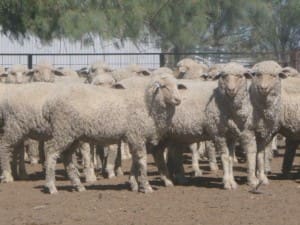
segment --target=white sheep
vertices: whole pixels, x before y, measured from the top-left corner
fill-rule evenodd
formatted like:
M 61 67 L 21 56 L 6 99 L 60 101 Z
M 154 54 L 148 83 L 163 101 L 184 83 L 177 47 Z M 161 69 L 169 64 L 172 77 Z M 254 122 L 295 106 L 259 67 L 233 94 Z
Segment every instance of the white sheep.
M 197 62 L 196 61 L 189 58 L 187 58 L 180 60 L 177 64 L 178 71 L 178 75 L 176 77 L 180 79 L 199 79 L 206 80 L 207 76 L 208 68 L 205 64 Z
M 150 82 L 146 90 L 136 91 L 134 93 L 130 90 L 121 90 L 93 88 L 85 86 L 79 86 L 72 89 L 68 92 L 59 96 L 46 104 L 44 111 L 44 115 L 51 123 L 53 139 L 48 142 L 50 148 L 47 159 L 47 183 L 50 193 L 56 193 L 55 180 L 54 174 L 56 157 L 62 152 L 66 153 L 65 161 L 68 173 L 73 185 L 80 191 L 85 190 L 73 169 L 72 160 L 70 160 L 68 149 L 71 143 L 74 143 L 81 138 L 92 140 L 104 145 L 117 143 L 122 139 L 129 144 L 133 160 L 133 164 L 131 170 L 130 183 L 132 190 L 138 190 L 136 179 L 140 170 L 140 191 L 151 193 L 152 189 L 147 180 L 146 151 L 145 147 L 147 142 L 156 143 L 168 125 L 169 120 L 180 101 L 175 79 L 170 76 L 155 76 Z

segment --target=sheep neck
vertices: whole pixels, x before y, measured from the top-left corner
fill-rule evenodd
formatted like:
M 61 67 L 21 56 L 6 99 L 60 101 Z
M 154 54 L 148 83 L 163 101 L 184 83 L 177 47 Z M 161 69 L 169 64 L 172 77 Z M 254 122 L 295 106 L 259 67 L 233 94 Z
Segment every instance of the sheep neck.
M 228 96 L 225 92 L 225 91 L 218 88 L 217 101 L 217 103 L 221 111 L 222 116 L 226 117 L 227 122 L 229 126 L 230 127 L 234 127 L 240 131 L 241 130 L 245 129 L 245 126 L 247 121 L 249 117 L 252 113 L 252 109 L 249 105 L 250 99 L 247 86 L 247 82 L 245 82 L 245 84 L 238 90 L 237 94 L 233 97 Z
M 281 100 L 281 83 L 277 82 L 270 92 L 265 96 L 261 95 L 258 90 L 257 86 L 254 84 L 251 85 L 250 92 L 251 101 L 254 109 L 254 120 L 256 124 L 256 129 L 260 136 L 265 139 L 271 139 L 272 134 L 274 130 L 278 130 L 279 126 L 281 108 L 280 104 Z
M 157 132 L 160 136 L 164 135 L 166 133 L 172 122 L 172 119 L 175 113 L 175 106 L 167 103 L 164 100 L 162 95 L 158 92 L 156 92 L 152 97 L 152 99 L 150 105 L 148 105 L 148 108 L 149 116 L 154 119 L 154 122 L 156 126 Z

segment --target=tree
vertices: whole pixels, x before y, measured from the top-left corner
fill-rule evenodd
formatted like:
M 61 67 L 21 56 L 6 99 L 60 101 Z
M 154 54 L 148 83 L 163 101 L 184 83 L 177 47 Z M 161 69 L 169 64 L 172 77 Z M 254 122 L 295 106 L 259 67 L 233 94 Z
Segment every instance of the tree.
M 300 35 L 300 25 L 298 21 L 300 20 L 300 1 L 296 0 L 264 0 L 262 5 L 261 3 L 258 8 L 254 9 L 252 16 L 250 17 L 252 28 L 251 34 L 253 46 L 259 49 L 266 50 L 274 52 L 278 60 L 283 63 L 287 62 L 288 51 L 295 48 L 299 45 Z

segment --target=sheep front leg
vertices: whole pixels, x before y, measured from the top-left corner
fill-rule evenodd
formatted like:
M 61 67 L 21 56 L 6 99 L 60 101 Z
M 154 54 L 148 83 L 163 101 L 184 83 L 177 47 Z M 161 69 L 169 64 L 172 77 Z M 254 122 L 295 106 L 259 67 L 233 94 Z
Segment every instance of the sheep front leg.
M 12 148 L 7 144 L 1 141 L 0 146 L 0 156 L 1 164 L 0 162 L 2 173 L 1 178 L 1 182 L 3 183 L 7 183 L 15 181 L 14 180 L 12 174 L 10 160 L 11 162 L 11 154 Z
M 232 148 L 233 143 L 227 146 L 226 139 L 222 137 L 218 137 L 220 138 L 216 138 L 215 143 L 217 148 L 220 149 L 223 168 L 224 173 L 223 178 L 224 189 L 232 190 L 237 188 L 237 184 L 234 179 L 232 171 L 233 159 L 233 152 L 230 153 L 230 151 L 228 147 L 229 146 Z
M 192 167 L 194 172 L 194 176 L 197 177 L 198 177 L 202 176 L 202 172 L 199 166 L 199 158 L 200 160 L 199 154 L 200 156 L 199 150 L 200 146 L 204 144 L 205 143 L 199 142 L 201 143 L 195 143 L 191 145 L 190 144 L 190 148 L 192 153 Z
M 259 181 L 263 184 L 269 184 L 269 182 L 267 176 L 265 174 L 265 151 L 266 145 L 265 145 L 263 140 L 257 140 L 257 161 L 258 177 Z
M 256 176 L 256 156 L 257 152 L 256 141 L 255 136 L 250 134 L 251 135 L 243 135 L 241 141 L 241 147 L 246 151 L 248 168 L 248 175 L 247 179 L 248 181 L 248 185 L 254 188 L 255 186 L 256 188 L 259 182 Z

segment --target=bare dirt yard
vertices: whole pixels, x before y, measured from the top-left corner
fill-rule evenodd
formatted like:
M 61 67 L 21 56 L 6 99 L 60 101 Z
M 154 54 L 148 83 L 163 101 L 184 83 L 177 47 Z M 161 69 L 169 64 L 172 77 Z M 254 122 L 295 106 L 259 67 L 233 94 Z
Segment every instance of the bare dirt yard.
M 283 149 L 280 155 L 273 160 L 273 174 L 269 176 L 271 185 L 260 188 L 261 194 L 248 193 L 250 189 L 246 182 L 246 164 L 236 164 L 235 169 L 236 180 L 240 185 L 236 191 L 227 191 L 222 189 L 222 170 L 216 174 L 209 173 L 207 162 L 200 162 L 205 174 L 200 178 L 191 177 L 191 167 L 190 162 L 187 158 L 185 166 L 187 175 L 190 181 L 187 185 L 165 188 L 160 180 L 151 156 L 149 156 L 149 179 L 155 191 L 151 194 L 131 193 L 126 184 L 130 161 L 124 163 L 125 176 L 109 180 L 101 178 L 94 184 L 86 186 L 88 191 L 80 193 L 73 191 L 69 182 L 64 176 L 64 171 L 60 164 L 57 171 L 57 185 L 60 193 L 56 195 L 50 195 L 43 192 L 44 180 L 40 165 L 33 166 L 27 165 L 30 176 L 30 181 L 17 181 L 13 183 L 0 185 L 0 224 L 29 225 L 45 225 L 64 224 L 68 225 L 85 224 L 105 224 L 132 225 L 154 224 L 217 225 L 239 225 L 243 224 L 266 225 L 300 225 L 300 157 L 298 152 L 290 179 L 282 178 L 280 172 Z

